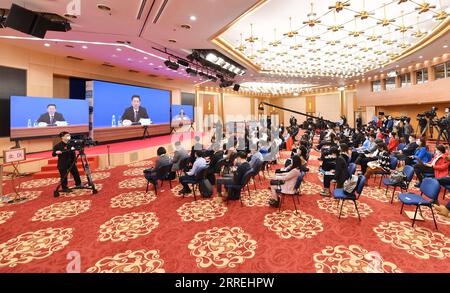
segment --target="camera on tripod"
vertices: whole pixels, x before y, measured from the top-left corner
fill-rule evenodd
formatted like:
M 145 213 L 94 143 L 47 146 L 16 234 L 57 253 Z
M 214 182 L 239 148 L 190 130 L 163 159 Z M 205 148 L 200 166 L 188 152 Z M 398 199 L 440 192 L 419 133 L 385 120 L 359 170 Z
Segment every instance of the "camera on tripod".
M 75 150 L 79 151 L 83 151 L 86 147 L 89 147 L 97 145 L 98 143 L 97 141 L 91 140 L 93 139 L 84 135 L 76 135 L 78 136 L 73 136 L 71 139 L 68 143 L 68 147 Z
M 438 108 L 434 106 L 431 109 L 431 111 L 428 111 L 421 113 L 418 114 L 417 117 L 418 120 L 425 118 L 432 119 L 436 117 L 437 116 L 437 112 Z

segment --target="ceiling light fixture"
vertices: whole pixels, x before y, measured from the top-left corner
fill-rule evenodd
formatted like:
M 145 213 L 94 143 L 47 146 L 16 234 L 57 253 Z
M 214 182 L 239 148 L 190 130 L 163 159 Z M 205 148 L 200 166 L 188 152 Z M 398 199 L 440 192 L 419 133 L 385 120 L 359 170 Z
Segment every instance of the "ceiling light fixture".
M 48 43 L 45 43 L 44 45 L 45 47 L 49 47 L 52 46 Z
M 197 19 L 197 17 L 193 15 L 191 16 L 190 17 L 191 22 L 192 21 L 196 21 Z

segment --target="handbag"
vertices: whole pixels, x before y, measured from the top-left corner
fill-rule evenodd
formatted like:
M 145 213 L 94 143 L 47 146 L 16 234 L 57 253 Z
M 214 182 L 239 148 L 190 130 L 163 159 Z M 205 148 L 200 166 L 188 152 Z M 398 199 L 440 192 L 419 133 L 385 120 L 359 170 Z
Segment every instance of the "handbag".
M 392 171 L 389 177 L 390 181 L 393 183 L 397 184 L 402 182 L 406 179 L 406 175 L 402 171 L 394 170 L 396 171 Z
M 358 176 L 356 175 L 352 175 L 351 177 L 344 182 L 343 186 L 343 190 L 347 193 L 353 193 L 356 188 L 358 181 Z

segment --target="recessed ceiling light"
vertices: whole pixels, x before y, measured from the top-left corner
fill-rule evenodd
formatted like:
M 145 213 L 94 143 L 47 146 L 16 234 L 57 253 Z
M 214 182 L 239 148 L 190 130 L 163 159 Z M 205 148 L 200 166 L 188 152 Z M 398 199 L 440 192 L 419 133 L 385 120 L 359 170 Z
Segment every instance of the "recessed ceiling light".
M 196 16 L 192 15 L 191 17 L 190 15 L 190 20 L 192 21 L 196 21 L 197 20 Z
M 153 63 L 149 63 L 150 66 L 155 65 Z
M 117 58 L 117 55 L 113 54 L 112 56 L 113 58 Z
M 148 57 L 144 56 L 143 58 L 144 60 L 148 60 Z
M 111 8 L 108 6 L 104 4 L 97 4 L 97 8 L 103 11 L 111 11 Z
M 419 59 L 422 59 L 423 57 L 424 56 L 419 56 Z
M 46 47 L 50 47 L 50 44 L 49 43 L 45 43 L 44 46 Z
M 88 47 L 85 45 L 82 46 L 83 49 L 87 49 Z
M 448 48 L 448 45 L 446 44 L 442 47 L 444 48 Z
M 116 48 L 117 51 L 122 51 L 122 48 Z

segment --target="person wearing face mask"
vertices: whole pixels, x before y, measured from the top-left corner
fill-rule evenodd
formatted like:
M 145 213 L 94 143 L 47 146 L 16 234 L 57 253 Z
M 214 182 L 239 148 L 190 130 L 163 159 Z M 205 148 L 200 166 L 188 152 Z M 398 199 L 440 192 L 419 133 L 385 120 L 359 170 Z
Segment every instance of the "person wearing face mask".
M 394 132 L 390 133 L 389 135 L 388 152 L 391 153 L 397 150 L 397 148 L 399 144 L 399 142 L 397 138 L 397 134 Z
M 74 179 L 77 188 L 81 187 L 81 180 L 76 164 L 76 158 L 74 148 L 69 148 L 68 144 L 71 138 L 70 133 L 64 131 L 59 134 L 61 141 L 54 146 L 52 154 L 53 157 L 58 156 L 58 160 L 57 167 L 59 171 L 60 175 L 61 184 L 62 192 L 69 192 L 67 176 L 70 171 Z M 55 197 L 59 197 L 59 193 L 55 193 Z
M 426 139 L 427 138 L 423 137 L 419 139 L 418 138 L 416 142 L 418 145 L 418 147 L 415 152 L 414 155 L 406 157 L 405 162 L 406 165 L 413 165 L 421 162 L 423 163 L 427 163 L 431 160 L 431 156 L 429 152 L 428 153 L 428 148 L 426 144 Z
M 445 147 L 442 145 L 438 145 L 436 148 L 435 154 L 429 163 L 419 163 L 414 166 L 414 171 L 418 179 L 418 183 L 414 186 L 419 188 L 425 174 L 433 174 L 435 178 L 439 178 L 444 177 L 448 175 L 448 167 L 450 163 L 446 158 L 447 156 Z
M 244 176 L 251 168 L 250 164 L 246 161 L 247 155 L 243 152 L 238 152 L 236 160 L 235 159 L 235 164 L 237 168 L 233 176 L 220 178 L 216 180 L 218 196 L 221 197 L 222 195 L 222 186 L 226 186 L 231 184 L 236 185 L 241 183 Z M 235 200 L 239 199 L 240 195 L 240 190 L 236 192 L 233 188 L 228 195 L 224 195 L 223 199 L 226 200 L 228 199 Z
M 418 146 L 416 142 L 416 138 L 414 135 L 410 135 L 412 136 L 409 136 L 409 143 L 405 146 L 403 150 L 401 150 L 394 155 L 399 159 L 405 159 L 410 156 L 413 156 Z

